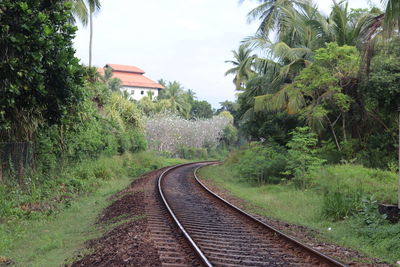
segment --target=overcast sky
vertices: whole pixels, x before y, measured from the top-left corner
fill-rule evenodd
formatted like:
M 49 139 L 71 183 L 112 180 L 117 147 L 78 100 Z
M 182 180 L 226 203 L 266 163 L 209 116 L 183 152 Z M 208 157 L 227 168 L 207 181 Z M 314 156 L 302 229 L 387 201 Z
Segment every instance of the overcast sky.
M 185 88 L 194 90 L 199 100 L 208 100 L 216 109 L 223 100 L 235 100 L 234 86 L 232 82 L 233 76 L 224 76 L 225 71 L 232 66 L 224 62 L 232 58 L 231 50 L 237 49 L 241 40 L 245 37 L 254 34 L 259 23 L 248 24 L 246 14 L 257 5 L 257 1 L 248 0 L 241 4 L 236 0 L 103 0 L 101 12 L 94 18 L 93 65 L 98 66 L 103 66 L 108 63 L 133 65 L 145 70 L 147 77 L 156 81 L 161 78 L 171 81 L 178 80 Z M 78 25 L 79 29 L 75 41 L 76 55 L 81 59 L 82 63 L 88 64 L 89 30 Z M 368 7 L 368 0 L 350 0 L 350 6 L 354 8 L 363 7 Z M 328 0 L 317 1 L 319 6 L 325 13 L 329 12 L 332 1 Z

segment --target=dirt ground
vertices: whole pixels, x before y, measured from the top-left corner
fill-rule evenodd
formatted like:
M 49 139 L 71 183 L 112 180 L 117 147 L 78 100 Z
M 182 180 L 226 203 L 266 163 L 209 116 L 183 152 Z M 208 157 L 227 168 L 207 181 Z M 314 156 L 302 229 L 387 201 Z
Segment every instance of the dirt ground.
M 97 223 L 105 225 L 110 224 L 117 224 L 117 226 L 103 236 L 97 239 L 91 240 L 87 242 L 87 251 L 92 253 L 83 256 L 69 266 L 157 266 L 161 266 L 161 262 L 156 248 L 151 240 L 147 226 L 147 218 L 145 217 L 144 200 L 144 193 L 139 186 L 147 179 L 152 176 L 156 176 L 160 171 L 156 171 L 143 176 L 139 179 L 134 181 L 129 187 L 111 197 L 114 202 L 104 210 L 98 219 Z

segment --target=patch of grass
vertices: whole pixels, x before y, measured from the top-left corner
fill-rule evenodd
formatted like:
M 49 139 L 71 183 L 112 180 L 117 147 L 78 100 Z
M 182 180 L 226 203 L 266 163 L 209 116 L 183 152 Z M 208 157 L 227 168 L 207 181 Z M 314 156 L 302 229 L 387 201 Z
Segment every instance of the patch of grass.
M 125 176 L 114 180 L 103 183 L 101 187 L 94 193 L 89 196 L 80 198 L 78 201 L 73 201 L 69 208 L 63 210 L 53 217 L 44 217 L 36 221 L 22 220 L 15 223 L 24 226 L 25 230 L 19 229 L 15 229 L 7 233 L 2 232 L 2 236 L 13 242 L 7 246 L 7 250 L 0 253 L 10 258 L 18 265 L 23 266 L 58 266 L 62 264 L 66 258 L 71 257 L 80 249 L 84 247 L 84 241 L 100 236 L 103 232 L 102 228 L 94 224 L 98 215 L 109 203 L 106 199 L 129 184 L 132 179 Z M 9 235 L 15 232 L 19 233 L 17 239 Z M 14 226 L 9 225 L 5 225 L 9 229 Z
M 375 197 L 379 201 L 391 204 L 397 204 L 397 174 L 392 172 L 375 169 L 364 168 L 363 166 L 346 164 L 348 165 L 339 165 L 325 166 L 314 173 L 311 178 L 312 187 L 323 192 L 327 192 L 332 191 L 332 188 L 341 190 L 346 189 L 353 189 Z
M 393 225 L 387 223 L 375 224 L 365 223 L 365 218 L 357 213 L 355 216 L 346 217 L 342 220 L 334 221 L 323 216 L 324 200 L 327 193 L 346 188 L 357 192 L 361 191 L 366 195 L 384 201 L 389 201 L 395 198 L 396 183 L 395 174 L 388 172 L 368 169 L 361 166 L 345 165 L 324 167 L 313 174 L 311 185 L 305 189 L 300 190 L 289 184 L 269 185 L 258 186 L 239 177 L 234 168 L 230 167 L 229 160 L 227 164 L 216 166 L 210 166 L 200 169 L 199 176 L 203 179 L 210 179 L 218 186 L 227 190 L 233 195 L 242 199 L 246 200 L 247 205 L 246 209 L 257 214 L 296 224 L 305 226 L 318 231 L 321 239 L 327 239 L 343 246 L 350 247 L 372 257 L 376 257 L 394 263 L 400 259 L 400 246 L 398 241 L 400 237 L 400 223 Z

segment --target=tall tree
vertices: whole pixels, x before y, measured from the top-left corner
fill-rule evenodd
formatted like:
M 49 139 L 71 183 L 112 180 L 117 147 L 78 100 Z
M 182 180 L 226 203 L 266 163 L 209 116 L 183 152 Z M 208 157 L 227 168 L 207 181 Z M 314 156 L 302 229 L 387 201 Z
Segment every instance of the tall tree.
M 245 89 L 245 83 L 249 80 L 254 76 L 254 71 L 253 73 L 252 66 L 254 61 L 255 55 L 251 55 L 252 50 L 247 44 L 243 44 L 239 46 L 238 51 L 232 50 L 233 55 L 234 59 L 225 61 L 227 63 L 231 63 L 234 67 L 226 71 L 225 75 L 233 74 L 235 76 L 233 81 L 236 87 L 236 90 L 240 91 Z
M 385 29 L 389 32 L 393 32 L 396 28 L 398 30 L 400 26 L 400 1 L 398 0 L 381 0 L 385 5 L 386 3 L 385 16 L 384 20 L 385 26 L 384 24 Z
M 76 30 L 67 22 L 71 20 L 71 11 L 67 5 L 61 1 L 47 1 L 43 0 L 21 1 L 3 0 L 1 4 L 0 24 L 2 28 L 0 35 L 0 90 L 0 141 L 32 141 L 35 136 L 36 129 L 41 122 L 46 122 L 51 125 L 59 122 L 69 107 L 76 105 L 82 101 L 83 93 L 81 89 L 83 72 L 78 60 L 75 56 L 72 41 Z
M 67 0 L 67 1 L 72 3 L 73 7 L 72 11 L 74 15 L 82 24 L 85 28 L 89 23 L 90 30 L 89 51 L 89 67 L 93 66 L 92 65 L 92 57 L 93 35 L 93 15 L 100 10 L 101 6 L 100 0 Z
M 101 7 L 100 1 L 98 0 L 87 0 L 89 7 L 89 14 L 90 32 L 89 51 L 89 67 L 93 66 L 92 65 L 92 56 L 93 38 L 93 17 L 94 13 L 99 11 Z
M 264 33 L 268 35 L 273 31 L 277 31 L 279 33 L 285 30 L 285 25 L 280 23 L 283 19 L 287 13 L 285 12 L 288 10 L 294 10 L 296 5 L 303 1 L 291 0 L 259 0 L 260 5 L 250 11 L 248 15 L 249 21 L 260 20 L 261 22 L 259 27 L 258 32 Z

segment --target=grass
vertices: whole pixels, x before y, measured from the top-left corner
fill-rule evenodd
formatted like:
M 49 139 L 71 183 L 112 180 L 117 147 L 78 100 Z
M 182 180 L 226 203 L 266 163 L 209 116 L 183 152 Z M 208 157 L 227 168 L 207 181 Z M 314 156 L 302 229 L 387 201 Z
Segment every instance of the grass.
M 367 214 L 362 216 L 355 214 L 336 221 L 323 216 L 323 206 L 325 195 L 333 190 L 346 188 L 351 191 L 362 191 L 364 195 L 372 196 L 383 201 L 394 201 L 396 189 L 396 175 L 392 173 L 364 168 L 360 166 L 348 165 L 343 165 L 324 167 L 312 176 L 310 180 L 310 187 L 300 190 L 289 184 L 269 185 L 257 186 L 251 183 L 246 182 L 243 177 L 239 178 L 237 173 L 228 164 L 206 167 L 201 169 L 199 174 L 202 179 L 210 179 L 218 186 L 227 190 L 233 195 L 242 199 L 246 200 L 247 205 L 246 209 L 255 213 L 287 222 L 305 226 L 320 232 L 320 238 L 330 240 L 340 245 L 350 247 L 372 257 L 376 257 L 392 263 L 400 260 L 400 245 L 398 241 L 400 237 L 400 223 L 393 225 L 386 223 L 364 223 L 372 216 L 380 216 L 373 213 Z
M 8 249 L 5 255 L 21 266 L 58 266 L 64 263 L 65 259 L 73 256 L 79 249 L 83 248 L 86 240 L 102 235 L 103 228 L 93 225 L 100 211 L 109 204 L 106 199 L 113 194 L 125 187 L 131 182 L 132 178 L 122 177 L 121 178 L 104 183 L 97 191 L 89 196 L 80 198 L 79 200 L 73 202 L 69 208 L 63 210 L 56 216 L 48 218 L 45 217 L 37 221 L 24 220 L 19 222 L 27 231 L 20 232 L 19 237 Z
M 102 158 L 82 163 L 66 169 L 55 181 L 45 184 L 35 185 L 35 195 L 31 191 L 17 196 L 13 194 L 0 196 L 0 214 L 3 214 L 0 221 L 0 257 L 11 259 L 16 266 L 58 266 L 66 264 L 66 259 L 73 261 L 72 257 L 79 252 L 84 254 L 84 242 L 102 235 L 106 231 L 117 224 L 102 226 L 94 224 L 99 213 L 109 204 L 108 197 L 124 188 L 138 176 L 145 172 L 165 166 L 186 162 L 185 160 L 177 159 L 162 158 L 148 152 L 137 153 L 109 158 Z M 28 203 L 52 207 L 42 211 L 22 211 L 20 207 Z M 53 203 L 55 199 L 57 203 Z

